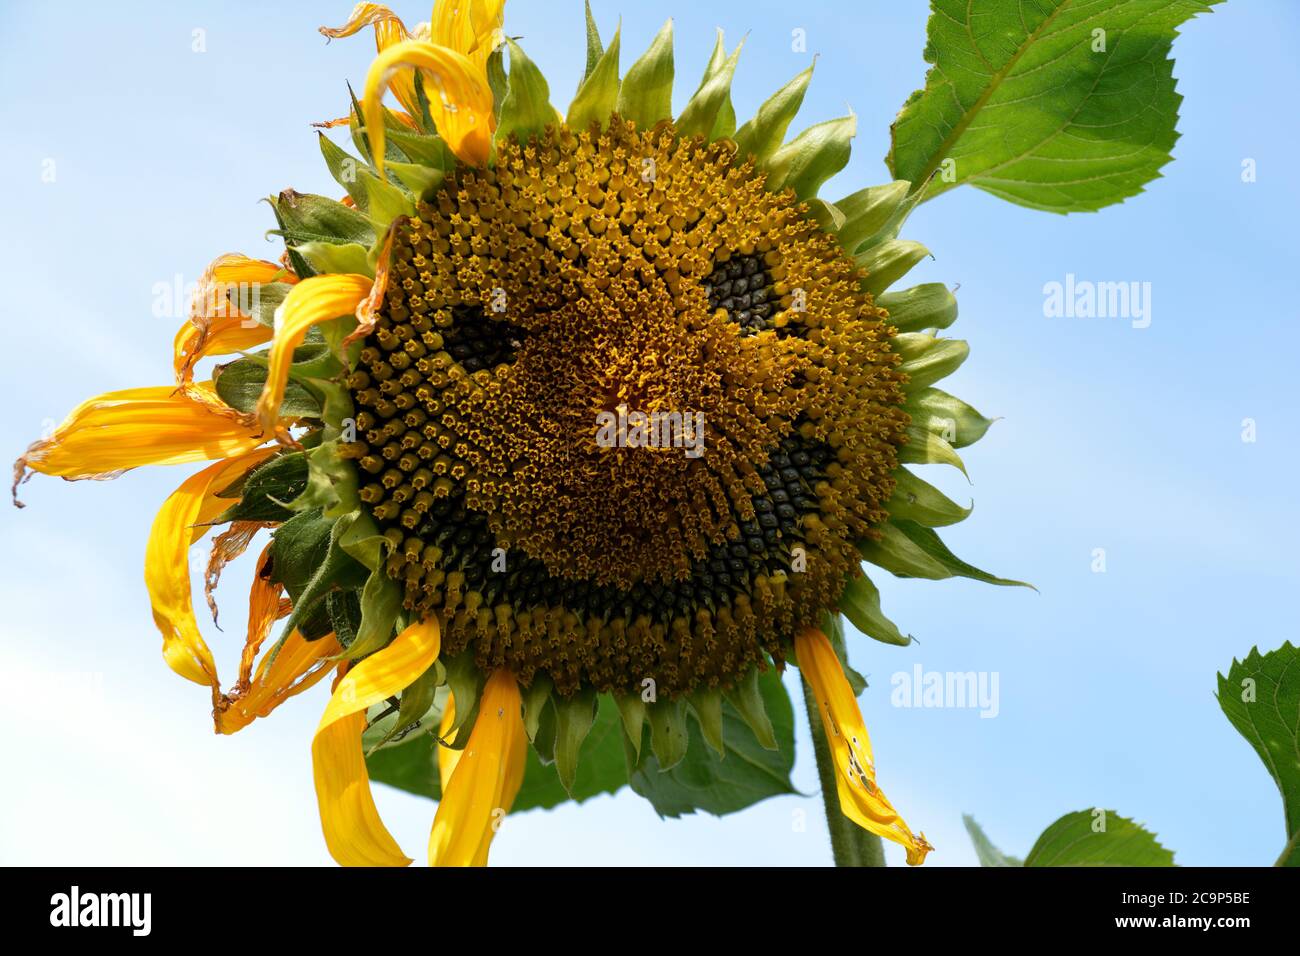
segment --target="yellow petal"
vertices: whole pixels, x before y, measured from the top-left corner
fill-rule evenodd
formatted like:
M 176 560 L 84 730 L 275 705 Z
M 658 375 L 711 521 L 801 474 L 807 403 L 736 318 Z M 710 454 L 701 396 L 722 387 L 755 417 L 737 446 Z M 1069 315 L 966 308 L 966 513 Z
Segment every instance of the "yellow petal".
M 505 0 L 436 0 L 430 24 L 430 41 L 464 54 L 485 73 L 487 59 L 502 42 Z
M 856 699 L 829 640 L 820 630 L 808 628 L 794 638 L 798 666 L 814 692 L 835 766 L 837 786 L 841 809 L 845 816 L 864 829 L 905 846 L 908 865 L 920 865 L 932 847 L 921 834 L 915 837 L 877 786 L 870 742 Z
M 254 661 L 274 622 L 289 611 L 288 603 L 282 596 L 282 586 L 270 579 L 271 547 L 269 543 L 260 556 L 249 598 L 249 616 L 246 643 L 241 657 L 239 677 L 231 691 L 221 695 L 214 709 L 215 730 L 222 734 L 233 734 L 257 718 L 266 716 L 280 704 L 314 685 L 329 672 L 333 659 L 343 651 L 332 634 L 308 642 L 296 629 L 277 647 L 261 659 L 254 674 Z
M 445 46 L 418 40 L 411 40 L 387 48 L 376 57 L 367 74 L 362 106 L 366 130 L 377 169 L 382 173 L 385 144 L 382 104 L 383 95 L 404 67 L 421 68 L 430 112 L 437 130 L 457 157 L 468 164 L 481 167 L 487 165 L 495 121 L 492 95 L 484 65 L 477 63 L 465 54 Z
M 231 457 L 249 451 L 264 442 L 263 431 L 229 408 L 226 415 L 179 392 L 173 385 L 110 392 L 94 397 L 76 408 L 50 437 L 33 443 L 15 465 L 15 490 L 30 470 L 71 479 L 114 477 L 122 471 L 144 465 L 176 464 Z M 210 382 L 193 386 L 217 401 Z
M 278 264 L 237 254 L 226 254 L 212 262 L 198 283 L 191 305 L 189 318 L 177 333 L 174 343 L 174 365 L 178 384 L 186 387 L 192 379 L 194 365 L 204 356 L 226 354 L 251 348 L 270 340 L 272 331 L 243 313 L 227 294 L 233 285 L 239 294 L 237 302 L 246 301 L 245 289 L 273 282 L 297 282 L 296 278 Z
M 450 747 L 441 747 L 438 752 L 438 763 L 441 791 L 445 793 L 449 785 L 450 780 L 463 752 L 464 751 Z M 439 736 L 447 743 L 454 743 L 456 731 L 452 729 L 455 719 L 455 708 L 454 697 L 449 690 L 444 706 L 440 724 Z
M 191 546 L 207 532 L 206 524 L 231 505 L 231 499 L 219 498 L 215 495 L 234 482 L 239 475 L 270 455 L 273 449 L 260 449 L 210 466 L 187 479 L 165 502 L 155 518 L 146 548 L 145 580 L 154 620 L 163 637 L 163 657 L 173 670 L 187 679 L 214 688 L 214 698 L 219 684 L 216 667 L 209 649 L 202 637 L 193 611 L 188 553 Z
M 367 708 L 400 692 L 433 665 L 440 649 L 440 630 L 435 618 L 409 626 L 386 647 L 357 663 L 339 681 L 320 721 L 312 746 L 314 776 L 323 831 L 330 853 L 338 863 L 348 866 L 403 866 L 411 863 L 381 821 L 372 798 L 361 742 Z
M 350 36 L 368 26 L 373 26 L 377 52 L 381 52 L 391 46 L 412 39 L 402 20 L 389 8 L 381 4 L 364 2 L 357 4 L 347 22 L 339 28 L 320 28 L 319 32 L 331 39 Z M 415 89 L 414 70 L 403 70 L 394 75 L 390 84 L 392 91 L 408 112 L 414 115 L 421 114 Z
M 352 314 L 358 305 L 363 302 L 371 291 L 373 280 L 365 276 L 349 274 L 326 274 L 305 279 L 295 285 L 276 312 L 274 341 L 270 352 L 268 377 L 257 406 L 257 417 L 267 429 L 273 429 L 276 424 L 287 381 L 294 350 L 302 343 L 309 328 L 316 324 Z
M 430 866 L 486 866 L 491 841 L 501 821 L 510 810 L 522 782 L 527 746 L 522 714 L 522 700 L 515 677 L 500 668 L 488 680 L 479 704 L 479 712 L 467 744 L 443 790 L 430 837 L 428 852 Z

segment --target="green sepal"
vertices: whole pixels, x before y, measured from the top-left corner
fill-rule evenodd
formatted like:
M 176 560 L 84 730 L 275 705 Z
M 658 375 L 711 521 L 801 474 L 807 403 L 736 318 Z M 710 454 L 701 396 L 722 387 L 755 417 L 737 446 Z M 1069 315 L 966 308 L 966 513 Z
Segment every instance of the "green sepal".
M 370 177 L 363 180 L 368 195 L 367 216 L 373 228 L 370 241 L 363 244 L 369 248 L 377 242 L 375 237 L 384 235 L 393 222 L 402 217 L 413 217 L 417 209 L 410 195 L 391 183 L 375 177 Z
M 572 795 L 574 783 L 582 745 L 591 729 L 596 713 L 596 691 L 591 688 L 584 688 L 568 698 L 557 696 L 552 698 L 556 713 L 556 732 L 554 752 L 555 764 L 560 780 L 566 791 Z
M 639 760 L 640 754 L 644 723 L 646 718 L 647 706 L 639 694 L 614 694 L 613 698 L 619 710 L 622 724 L 627 739 Z
M 890 183 L 862 189 L 836 202 L 847 220 L 837 233 L 840 244 L 851 254 L 884 241 L 895 239 L 905 220 L 920 199 L 921 191 L 909 192 L 911 184 L 904 180 L 897 180 Z
M 941 435 L 955 448 L 967 447 L 983 437 L 994 421 L 983 416 L 969 404 L 948 393 L 936 388 L 925 388 L 908 396 L 904 409 L 912 418 L 914 424 Z
M 413 727 L 425 717 L 433 706 L 438 682 L 438 670 L 436 664 L 427 669 L 400 693 L 398 712 L 391 725 L 377 742 L 366 745 L 366 754 L 370 753 L 397 737 L 407 735 Z
M 856 135 L 857 120 L 854 114 L 813 125 L 774 152 L 766 165 L 770 172 L 768 184 L 773 191 L 791 187 L 800 200 L 815 197 L 822 184 L 846 165 L 850 155 L 852 138 Z
M 942 572 L 938 574 L 908 574 L 882 564 L 886 569 L 902 576 L 928 577 L 933 579 L 960 576 L 994 585 L 1027 587 L 1036 590 L 1033 585 L 1020 581 L 998 577 L 968 564 L 955 556 L 934 530 L 904 519 L 892 520 L 884 527 L 892 529 L 886 547 L 888 555 L 901 563 L 908 562 L 919 568 L 937 567 Z M 858 548 L 868 560 L 881 564 L 865 552 L 865 545 Z
M 232 362 L 216 366 L 213 371 L 214 386 L 221 401 L 234 410 L 245 413 L 254 412 L 268 375 L 264 360 L 244 358 Z M 280 414 L 284 417 L 307 419 L 320 417 L 322 411 L 320 403 L 316 396 L 302 384 L 290 378 L 286 383 L 284 397 L 280 407 Z
M 293 609 L 282 625 L 285 636 L 297 628 L 318 610 L 317 606 L 329 592 L 337 588 L 348 589 L 362 586 L 366 579 L 365 569 L 341 548 L 338 543 L 339 525 L 315 511 L 301 512 L 279 527 L 272 537 L 272 568 L 276 579 L 284 583 L 291 596 Z M 305 555 L 309 555 L 311 572 L 306 581 L 300 583 Z M 326 537 L 326 547 L 320 552 L 318 537 L 323 532 Z
M 530 742 L 536 739 L 543 712 L 551 698 L 553 683 L 547 674 L 539 673 L 534 676 L 533 683 L 522 692 L 525 729 Z
M 760 687 L 758 668 L 753 668 L 730 688 L 722 692 L 725 698 L 751 730 L 762 747 L 768 750 L 777 750 L 777 743 L 772 723 L 767 712 Z
M 456 749 L 463 749 L 468 741 L 469 733 L 458 733 L 462 727 L 472 727 L 478 713 L 479 701 L 485 681 L 471 651 L 463 651 L 455 657 L 443 660 L 446 672 L 446 679 L 454 700 L 455 712 L 451 730 L 456 731 L 455 740 L 450 744 Z
M 904 276 L 916 265 L 931 254 L 924 245 L 913 241 L 893 239 L 867 248 L 854 256 L 855 263 L 867 273 L 861 284 L 864 290 L 878 296 Z
M 968 517 L 974 507 L 962 507 L 931 485 L 907 469 L 899 467 L 894 473 L 895 491 L 883 508 L 891 517 L 910 520 L 927 527 L 942 527 L 957 523 Z
M 312 194 L 302 194 L 290 189 L 271 200 L 281 227 L 275 233 L 283 237 L 287 245 L 295 246 L 314 241 L 341 243 L 354 242 L 366 247 L 374 245 L 376 233 L 366 215 L 335 200 Z
M 241 301 L 239 305 L 248 315 L 260 324 L 273 329 L 275 313 L 293 287 L 291 283 L 273 282 L 271 283 L 262 283 L 257 286 L 257 294 L 252 301 L 246 302 Z
M 648 704 L 647 712 L 651 733 L 651 747 L 661 769 L 666 770 L 674 766 L 684 758 L 689 741 L 684 702 L 680 699 L 668 700 L 664 699 Z
M 913 637 L 901 633 L 897 627 L 881 610 L 879 590 L 866 574 L 862 574 L 848 581 L 839 603 L 839 608 L 854 627 L 865 635 L 883 643 L 899 646 L 906 646 L 912 642 Z
M 576 132 L 586 131 L 594 122 L 605 128 L 618 102 L 620 89 L 619 66 L 621 28 L 615 32 L 608 48 L 602 53 L 594 67 L 585 77 L 569 107 L 566 124 Z
M 891 343 L 904 359 L 897 369 L 909 377 L 904 386 L 906 392 L 915 393 L 952 374 L 965 362 L 969 355 L 969 344 L 963 340 L 935 338 L 924 333 L 908 333 L 904 335 L 896 335 Z
M 301 494 L 307 485 L 308 473 L 306 454 L 300 451 L 277 454 L 256 467 L 244 480 L 239 501 L 212 521 L 213 525 L 237 521 L 277 522 L 289 520 L 295 513 L 286 506 Z
M 431 169 L 445 172 L 455 167 L 454 155 L 440 136 L 416 132 L 405 126 L 397 130 L 389 129 L 386 134 L 386 139 L 399 147 L 413 163 Z M 386 168 L 393 162 L 401 162 L 401 159 L 388 159 L 386 163 Z
M 542 765 L 549 767 L 555 763 L 555 748 L 557 736 L 557 723 L 556 708 L 552 701 L 548 699 L 540 712 L 537 732 L 531 741 L 533 751 Z M 556 781 L 559 782 L 558 772 L 556 772 Z M 562 790 L 565 788 L 560 784 Z
M 898 461 L 903 464 L 947 464 L 956 468 L 969 478 L 963 461 L 953 448 L 942 436 L 916 426 L 908 426 L 907 431 L 907 442 L 898 449 Z
M 385 163 L 385 169 L 395 176 L 400 186 L 408 190 L 415 199 L 424 199 L 439 187 L 445 179 L 445 172 L 440 168 L 433 167 L 420 163 L 409 163 L 390 161 Z
M 889 312 L 888 322 L 899 332 L 915 332 L 927 329 L 945 329 L 955 322 L 958 312 L 957 300 L 953 292 L 941 283 L 926 283 L 898 292 L 889 292 L 876 298 L 876 304 Z
M 743 40 L 729 57 L 725 52 L 722 29 L 718 29 L 716 45 L 699 87 L 678 117 L 675 126 L 680 136 L 687 137 L 701 135 L 710 140 L 714 138 L 720 120 L 724 129 L 728 121 L 734 131 L 735 113 L 731 103 L 730 92 L 735 70 L 743 45 Z
M 549 127 L 557 123 L 556 113 L 549 100 L 549 87 L 543 74 L 513 39 L 506 38 L 510 61 L 508 90 L 501 107 L 500 120 L 494 138 L 498 143 L 514 134 L 521 143 L 541 134 Z
M 900 577 L 920 578 L 932 580 L 941 580 L 951 577 L 952 573 L 939 561 L 930 555 L 900 529 L 896 522 L 890 521 L 876 528 L 880 537 L 858 543 L 858 551 L 864 559 Z
M 364 161 L 352 156 L 336 144 L 321 131 L 318 135 L 320 149 L 332 177 L 347 193 L 358 209 L 364 212 L 368 201 L 368 194 L 362 182 L 363 177 L 374 175 Z
M 354 660 L 361 658 L 386 646 L 393 636 L 393 632 L 402 603 L 402 590 L 382 568 L 369 574 L 361 591 L 361 619 L 355 642 L 347 650 L 347 658 Z
M 357 589 L 331 591 L 326 597 L 326 610 L 337 641 L 346 650 L 355 640 L 360 623 L 360 598 Z
M 835 234 L 847 221 L 844 212 L 836 205 L 820 198 L 815 197 L 805 202 L 808 208 L 807 215 L 812 219 L 817 222 L 824 232 Z
M 374 278 L 374 264 L 369 258 L 369 249 L 357 243 L 336 243 L 313 241 L 292 246 L 293 251 L 302 256 L 316 273 L 345 274 L 357 274 Z
M 698 689 L 689 696 L 688 702 L 696 717 L 705 740 L 720 758 L 725 757 L 725 748 L 723 736 L 722 701 L 722 692 L 716 688 Z
M 299 511 L 315 508 L 322 510 L 326 517 L 342 520 L 352 513 L 360 518 L 359 501 L 356 495 L 358 484 L 357 471 L 353 465 L 339 456 L 337 439 L 320 444 L 307 452 L 308 470 L 308 481 L 302 493 L 288 504 L 292 510 Z
M 770 157 L 780 147 L 790 125 L 801 106 L 813 73 L 813 65 L 799 74 L 762 104 L 754 117 L 743 125 L 734 136 L 738 149 L 737 159 L 742 162 L 752 155 L 758 168 L 767 168 Z
M 622 82 L 617 99 L 616 111 L 623 119 L 633 121 L 639 130 L 648 131 L 658 123 L 672 118 L 672 90 L 674 75 L 673 46 L 673 26 L 670 18 L 656 36 L 648 49 L 629 69 Z
M 592 13 L 589 0 L 584 0 L 586 35 L 586 58 L 583 81 L 589 78 L 597 67 L 604 51 L 598 28 Z

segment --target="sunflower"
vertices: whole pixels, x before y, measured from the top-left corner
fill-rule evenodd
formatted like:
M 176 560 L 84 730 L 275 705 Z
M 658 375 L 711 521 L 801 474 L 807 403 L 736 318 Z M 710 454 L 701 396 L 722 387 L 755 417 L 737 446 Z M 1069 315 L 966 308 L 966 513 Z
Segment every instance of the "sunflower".
M 481 864 L 520 787 L 528 747 L 539 749 L 569 787 L 599 694 L 612 695 L 636 753 L 646 737 L 664 769 L 683 759 L 690 719 L 721 754 L 724 706 L 774 747 L 757 674 L 796 663 L 821 724 L 840 810 L 858 827 L 901 844 L 914 865 L 932 848 L 900 818 L 877 784 L 871 747 L 844 661 L 839 613 L 872 638 L 900 645 L 909 640 L 885 617 L 862 560 L 904 577 L 996 579 L 954 558 L 933 530 L 969 514 L 905 465 L 961 462 L 955 449 L 981 438 L 990 421 L 934 384 L 965 361 L 966 344 L 935 335 L 957 317 L 954 296 L 940 284 L 890 291 L 928 251 L 897 234 L 924 189 L 893 181 L 827 203 L 815 194 L 847 162 L 853 117 L 819 124 L 785 141 L 813 72 L 809 66 L 738 127 L 729 94 L 740 51 L 718 41 L 695 94 L 674 118 L 671 20 L 621 78 L 618 33 L 605 48 L 588 14 L 587 70 L 567 114 L 554 109 L 544 75 L 502 29 L 504 0 L 437 0 L 430 23 L 409 31 L 388 7 L 363 2 L 329 38 L 373 29 L 379 53 L 346 120 L 359 158 L 320 135 L 325 162 L 347 194 L 343 201 L 285 191 L 271 201 L 286 248 L 280 263 L 223 255 L 206 270 L 174 346 L 174 383 L 95 396 L 16 462 L 14 491 L 33 471 L 68 479 L 107 478 L 141 465 L 210 462 L 167 498 L 149 534 L 145 579 L 168 665 L 210 690 L 216 731 L 229 735 L 331 674 L 333 690 L 311 746 L 325 842 L 340 864 L 409 864 L 380 819 L 371 796 L 362 733 L 436 733 L 442 793 L 427 850 L 431 865 Z M 266 528 L 272 536 L 258 558 L 238 679 L 225 691 L 193 610 L 188 556 L 195 541 L 215 533 L 205 577 L 208 604 L 221 573 Z M 212 356 L 239 356 L 195 382 L 196 364 Z

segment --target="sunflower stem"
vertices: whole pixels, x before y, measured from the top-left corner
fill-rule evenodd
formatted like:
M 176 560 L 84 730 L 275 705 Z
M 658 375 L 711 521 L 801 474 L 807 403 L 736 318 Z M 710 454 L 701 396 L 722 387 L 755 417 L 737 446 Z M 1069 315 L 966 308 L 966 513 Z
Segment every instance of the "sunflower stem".
M 882 841 L 879 837 L 857 826 L 842 813 L 839 806 L 835 767 L 821 719 L 820 710 L 807 682 L 801 681 L 805 706 L 811 733 L 834 862 L 837 867 L 884 867 L 885 863 Z

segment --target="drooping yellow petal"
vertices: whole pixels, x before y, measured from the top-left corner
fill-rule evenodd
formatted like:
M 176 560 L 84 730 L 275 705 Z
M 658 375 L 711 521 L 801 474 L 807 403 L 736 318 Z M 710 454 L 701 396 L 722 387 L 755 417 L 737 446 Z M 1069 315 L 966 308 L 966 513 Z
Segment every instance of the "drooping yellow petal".
M 163 656 L 170 667 L 182 677 L 212 688 L 215 699 L 219 686 L 217 670 L 210 651 L 199 630 L 193 610 L 188 549 L 208 531 L 206 524 L 231 505 L 231 499 L 219 498 L 215 495 L 234 482 L 238 476 L 269 456 L 274 449 L 260 449 L 212 465 L 187 479 L 166 500 L 155 518 L 146 547 L 145 580 L 155 623 L 163 636 Z
M 449 747 L 441 747 L 438 752 L 438 763 L 441 792 L 445 793 L 463 751 Z M 456 732 L 453 728 L 455 720 L 455 706 L 454 697 L 449 690 L 440 722 L 439 736 L 447 743 L 454 743 Z
M 815 694 L 836 771 L 837 789 L 842 813 L 857 825 L 904 846 L 908 865 L 920 865 L 932 847 L 921 833 L 915 837 L 878 787 L 869 737 L 855 697 L 829 639 L 819 630 L 810 627 L 797 634 L 794 642 L 798 666 Z
M 377 52 L 382 52 L 389 47 L 413 38 L 402 21 L 388 6 L 376 3 L 363 2 L 357 4 L 345 24 L 336 28 L 319 27 L 319 32 L 327 37 L 338 38 L 350 36 L 369 26 L 373 26 Z M 415 70 L 403 70 L 396 73 L 391 80 L 390 87 L 399 101 L 410 114 L 419 116 L 420 112 L 415 86 Z
M 428 852 L 430 866 L 486 866 L 491 842 L 500 823 L 512 806 L 523 779 L 526 753 L 526 733 L 522 717 L 522 701 L 517 682 L 510 672 L 498 668 L 488 680 L 479 704 L 479 712 L 466 746 L 444 786 L 430 837 Z
M 174 365 L 177 383 L 186 387 L 192 380 L 194 366 L 203 356 L 228 354 L 257 346 L 271 340 L 271 330 L 246 314 L 240 307 L 264 284 L 275 282 L 293 283 L 298 279 L 278 264 L 237 254 L 225 254 L 211 263 L 197 285 L 191 304 L 189 317 L 178 331 L 174 343 Z M 233 303 L 228 294 L 233 291 L 238 294 Z
M 288 612 L 289 605 L 282 595 L 282 585 L 271 579 L 271 545 L 267 544 L 260 557 L 250 592 L 247 638 L 240 662 L 239 677 L 230 691 L 220 695 L 213 712 L 215 729 L 218 733 L 230 735 L 245 727 L 257 718 L 266 716 L 280 704 L 314 685 L 329 672 L 333 659 L 343 651 L 332 634 L 308 642 L 296 629 L 290 633 L 281 645 L 262 657 L 254 674 L 254 661 L 274 622 Z
M 249 451 L 264 442 L 263 430 L 230 409 L 226 415 L 179 392 L 173 385 L 108 392 L 80 404 L 50 436 L 33 443 L 14 465 L 14 492 L 30 470 L 71 480 L 110 477 L 137 466 L 185 463 L 231 457 Z M 210 382 L 192 386 L 209 394 L 217 402 Z
M 430 23 L 430 41 L 464 54 L 485 74 L 488 56 L 504 41 L 503 27 L 505 0 L 436 0 Z
M 365 301 L 371 290 L 374 281 L 366 276 L 350 274 L 325 274 L 305 279 L 295 285 L 276 312 L 275 335 L 268 361 L 268 377 L 257 405 L 257 417 L 268 430 L 276 426 L 294 351 L 302 343 L 309 328 L 316 324 L 352 314 L 358 305 Z
M 492 94 L 485 67 L 476 63 L 464 53 L 430 42 L 411 40 L 387 48 L 376 57 L 367 74 L 362 105 L 365 126 L 376 167 L 382 175 L 385 149 L 385 134 L 382 112 L 382 99 L 393 80 L 404 68 L 417 67 L 422 71 L 425 92 L 436 129 L 456 156 L 466 163 L 480 167 L 487 165 L 495 121 Z
M 367 708 L 398 693 L 423 674 L 436 660 L 440 646 L 440 630 L 436 618 L 410 625 L 385 648 L 358 662 L 339 680 L 319 724 L 312 747 L 314 773 L 322 826 L 329 851 L 336 861 L 345 866 L 404 866 L 412 862 L 401 850 L 380 819 L 371 794 L 361 741 Z

